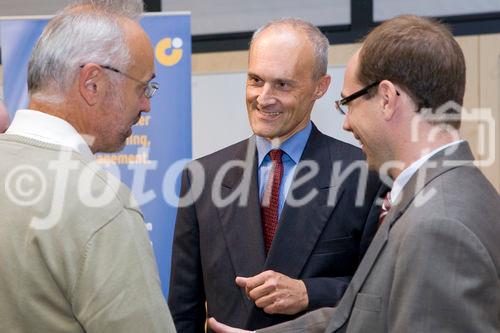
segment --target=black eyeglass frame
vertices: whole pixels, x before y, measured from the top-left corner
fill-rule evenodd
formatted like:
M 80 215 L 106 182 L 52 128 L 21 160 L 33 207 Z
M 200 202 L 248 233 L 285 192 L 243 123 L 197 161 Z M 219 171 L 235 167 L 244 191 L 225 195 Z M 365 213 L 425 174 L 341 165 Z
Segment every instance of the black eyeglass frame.
M 370 89 L 378 85 L 382 81 L 376 81 L 371 84 L 357 91 L 350 95 L 339 100 L 336 100 L 335 103 L 336 108 L 341 114 L 345 115 L 348 111 L 348 110 L 343 111 L 345 110 L 341 107 L 346 105 L 350 102 L 368 93 L 369 89 Z
M 146 87 L 144 93 L 145 97 L 149 99 L 153 97 L 156 92 L 159 88 L 159 83 L 151 81 L 142 81 L 133 77 L 128 74 L 121 71 L 111 66 L 105 65 L 98 65 L 101 67 L 105 69 L 110 70 L 117 73 L 122 75 L 145 86 Z M 86 65 L 80 65 L 80 68 L 82 68 Z

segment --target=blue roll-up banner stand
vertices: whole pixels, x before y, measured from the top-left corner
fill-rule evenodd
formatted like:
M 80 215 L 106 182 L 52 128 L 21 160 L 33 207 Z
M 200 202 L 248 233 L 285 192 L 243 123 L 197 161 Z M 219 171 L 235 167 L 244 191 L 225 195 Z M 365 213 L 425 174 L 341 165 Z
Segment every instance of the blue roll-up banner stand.
M 141 24 L 151 39 L 155 52 L 155 64 L 156 80 L 160 85 L 160 89 L 151 101 L 151 112 L 144 114 L 138 124 L 134 127 L 132 136 L 128 138 L 124 151 L 112 154 L 99 154 L 98 160 L 130 187 L 143 212 L 146 223 L 156 256 L 164 294 L 168 295 L 172 243 L 177 201 L 180 185 L 179 173 L 181 168 L 192 155 L 191 114 L 191 46 L 190 13 L 157 13 L 144 15 Z M 32 49 L 50 17 L 13 18 L 0 19 L 0 31 L 4 85 L 4 99 L 12 120 L 16 110 L 26 108 L 28 104 L 27 89 L 27 68 Z

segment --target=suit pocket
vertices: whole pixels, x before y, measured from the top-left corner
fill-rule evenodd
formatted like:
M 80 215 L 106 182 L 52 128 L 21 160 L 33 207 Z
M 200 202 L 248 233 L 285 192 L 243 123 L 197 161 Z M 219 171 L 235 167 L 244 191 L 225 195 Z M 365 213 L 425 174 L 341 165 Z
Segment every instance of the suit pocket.
M 381 297 L 376 295 L 363 293 L 358 293 L 356 297 L 356 300 L 354 306 L 355 309 L 374 312 L 380 312 L 381 310 Z
M 358 293 L 356 296 L 355 302 L 347 324 L 346 332 L 389 332 L 386 319 L 382 311 L 382 300 L 380 296 L 372 294 Z
M 344 237 L 338 238 L 328 240 L 320 241 L 316 246 L 312 254 L 331 254 L 344 252 L 352 250 L 353 242 L 352 237 Z

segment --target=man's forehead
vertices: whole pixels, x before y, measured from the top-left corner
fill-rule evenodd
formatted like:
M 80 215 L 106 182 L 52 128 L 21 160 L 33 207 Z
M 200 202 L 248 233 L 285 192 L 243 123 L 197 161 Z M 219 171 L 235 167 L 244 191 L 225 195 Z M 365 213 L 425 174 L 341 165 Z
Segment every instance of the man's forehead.
M 342 92 L 345 93 L 345 90 L 349 88 L 349 87 L 358 83 L 359 83 L 357 79 L 357 73 L 359 62 L 359 49 L 355 54 L 351 56 L 347 63 L 345 72 L 344 77 L 344 82 Z
M 133 71 L 137 70 L 139 75 L 144 75 L 144 80 L 150 80 L 154 73 L 154 51 L 150 39 L 141 26 L 134 21 L 130 20 L 125 24 L 129 27 L 126 30 L 127 42 L 131 55 L 131 70 Z
M 310 44 L 304 43 L 302 37 L 298 38 L 292 34 L 284 33 L 277 31 L 268 32 L 264 31 L 265 35 L 261 35 L 255 40 L 249 53 L 249 71 L 258 74 L 257 72 L 267 72 L 276 71 L 286 76 L 286 72 L 290 76 L 296 75 L 297 70 L 311 72 L 314 70 L 314 61 L 315 61 L 313 49 Z
M 305 32 L 287 25 L 273 26 L 260 32 L 252 43 L 250 50 L 250 52 L 257 50 L 268 49 L 272 47 L 280 49 L 284 52 L 281 53 L 290 52 L 300 52 L 313 51 L 313 48 L 308 36 Z
M 279 81 L 277 80 L 293 81 L 303 76 L 312 76 L 313 70 L 313 66 L 305 63 L 298 58 L 292 60 L 291 57 L 275 57 L 271 56 L 269 57 L 256 57 L 249 63 L 248 70 L 248 76 L 256 76 L 267 81 Z

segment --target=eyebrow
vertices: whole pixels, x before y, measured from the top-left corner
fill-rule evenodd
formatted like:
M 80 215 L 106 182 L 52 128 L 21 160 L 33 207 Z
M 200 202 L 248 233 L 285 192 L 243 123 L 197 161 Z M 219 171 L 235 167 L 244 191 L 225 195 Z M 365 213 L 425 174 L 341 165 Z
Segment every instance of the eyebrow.
M 247 72 L 247 77 L 255 77 L 260 78 L 259 75 L 256 74 L 251 72 Z
M 340 94 L 341 98 L 345 98 L 346 97 L 344 93 L 342 91 Z
M 153 73 L 148 81 L 154 80 L 153 79 L 157 76 L 155 75 L 157 74 Z
M 293 79 L 283 78 L 278 77 L 276 78 L 272 78 L 268 81 L 271 82 L 283 82 L 291 84 L 296 84 L 297 82 L 297 81 Z M 249 72 L 247 72 L 247 77 L 256 78 L 263 80 L 262 77 L 255 73 Z
M 297 83 L 297 81 L 292 79 L 283 79 L 277 78 L 275 81 L 283 82 L 291 84 L 293 84 Z

